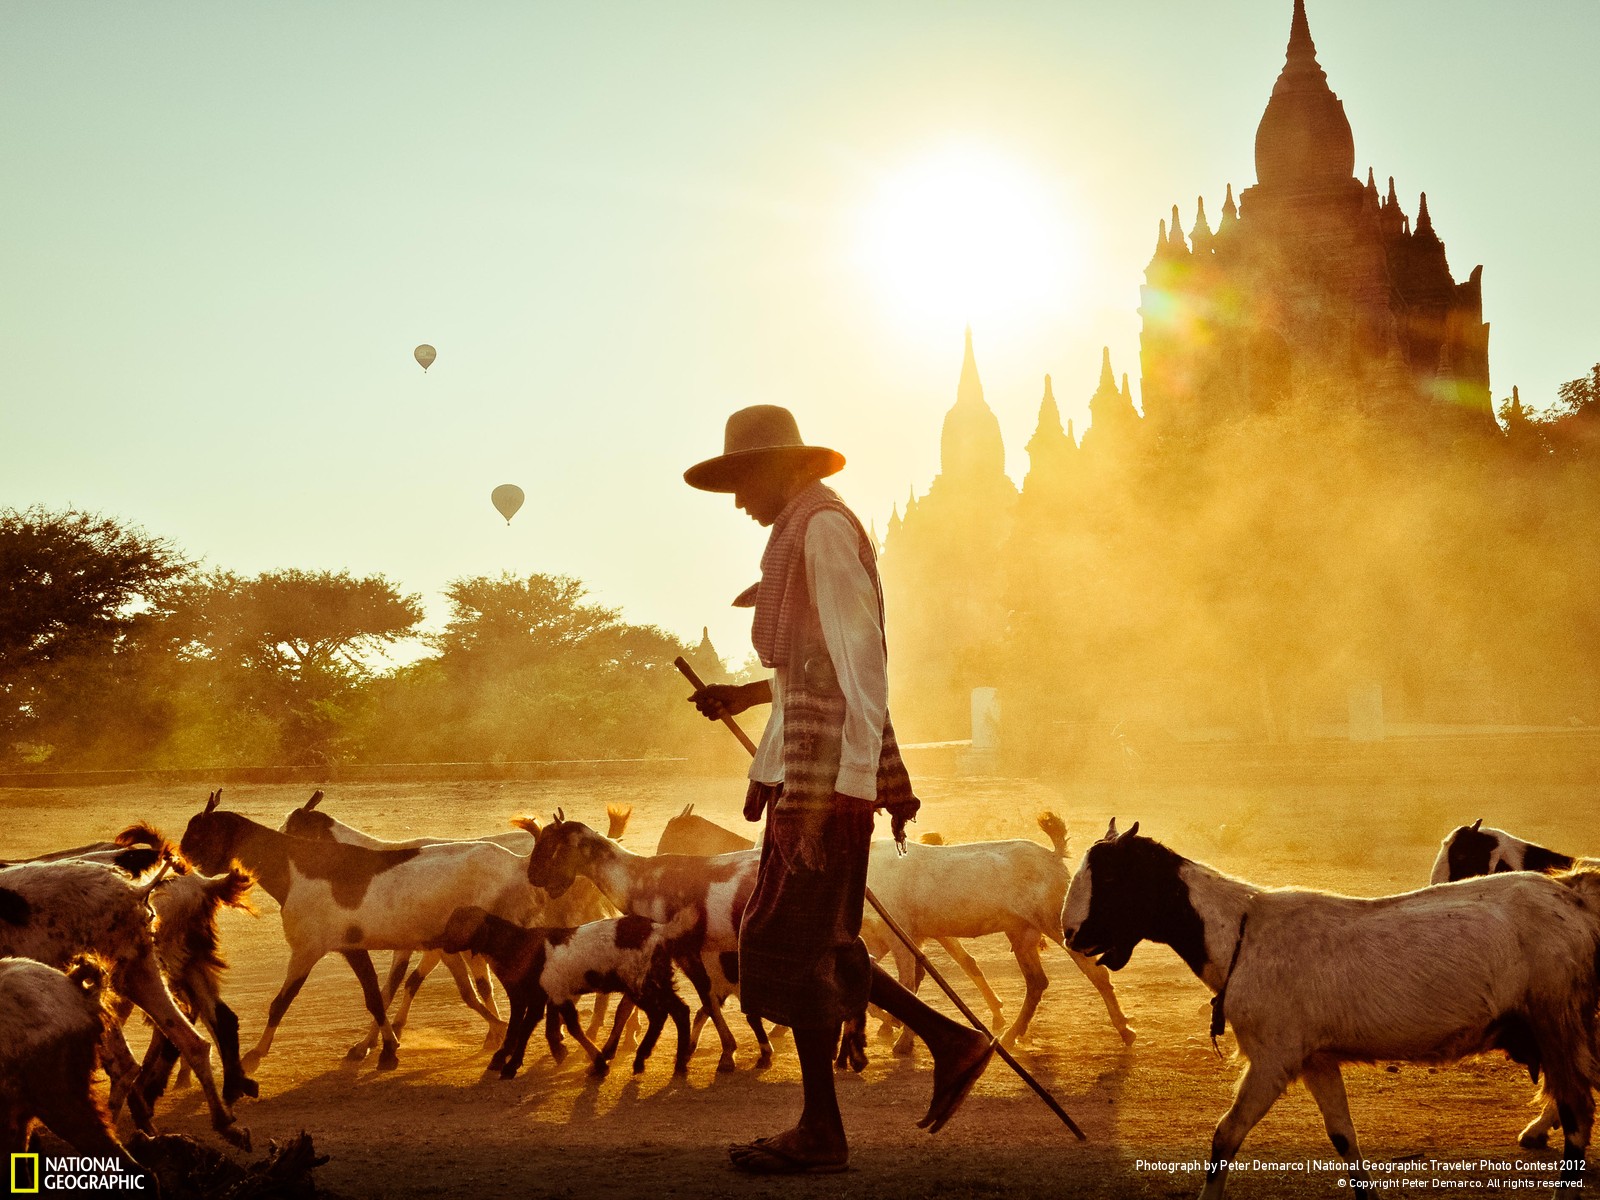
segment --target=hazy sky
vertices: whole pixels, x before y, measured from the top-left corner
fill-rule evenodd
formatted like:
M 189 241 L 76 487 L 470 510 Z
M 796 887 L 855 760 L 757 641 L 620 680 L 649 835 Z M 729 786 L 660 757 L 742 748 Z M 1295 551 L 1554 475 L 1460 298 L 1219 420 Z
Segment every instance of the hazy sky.
M 791 405 L 806 436 L 847 453 L 839 489 L 882 529 L 891 504 L 930 481 L 970 319 L 983 381 L 1020 480 L 1045 373 L 1081 433 L 1103 343 L 1137 384 L 1138 289 L 1160 219 L 1178 202 L 1188 229 L 1201 192 L 1214 223 L 1225 184 L 1253 183 L 1253 134 L 1284 55 L 1291 0 L 766 4 L 56 3 L 7 1 L 0 50 L 0 340 L 0 505 L 84 506 L 133 519 L 215 565 L 250 572 L 289 566 L 383 572 L 431 602 L 449 578 L 505 570 L 573 573 L 631 618 L 695 636 L 707 622 L 723 651 L 743 657 L 749 625 L 726 601 L 753 579 L 764 534 L 729 504 L 683 486 L 683 467 L 719 450 L 725 414 L 749 402 Z M 1359 168 L 1394 176 L 1408 213 L 1423 189 L 1458 280 L 1482 262 L 1494 394 L 1542 402 L 1600 358 L 1600 5 L 1593 0 L 1309 0 L 1318 55 L 1353 124 Z M 518 482 L 528 503 L 509 530 L 489 507 L 490 489 Z M 440 351 L 427 377 L 410 358 L 420 341 Z

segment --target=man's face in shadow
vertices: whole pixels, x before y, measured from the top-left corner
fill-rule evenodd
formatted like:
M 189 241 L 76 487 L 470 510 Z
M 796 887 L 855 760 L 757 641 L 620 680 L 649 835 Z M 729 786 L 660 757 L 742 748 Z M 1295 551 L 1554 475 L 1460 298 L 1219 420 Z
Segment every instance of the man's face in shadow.
M 735 505 L 763 527 L 771 526 L 790 500 L 813 481 L 816 475 L 805 467 L 777 459 L 752 464 L 733 492 Z

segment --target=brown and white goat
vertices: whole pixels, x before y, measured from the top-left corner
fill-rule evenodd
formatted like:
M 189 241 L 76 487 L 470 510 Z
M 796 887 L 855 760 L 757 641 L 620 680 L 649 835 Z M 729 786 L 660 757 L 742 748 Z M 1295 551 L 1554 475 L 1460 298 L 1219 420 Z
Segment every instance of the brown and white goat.
M 648 1025 L 634 1057 L 633 1073 L 642 1072 L 668 1017 L 674 1022 L 677 1038 L 674 1073 L 684 1073 L 692 1048 L 687 1005 L 676 994 L 671 939 L 694 919 L 686 912 L 670 927 L 636 915 L 592 922 L 574 928 L 520 927 L 473 906 L 454 912 L 440 944 L 450 950 L 487 956 L 509 1000 L 513 1014 L 506 1040 L 489 1064 L 505 1079 L 513 1078 L 522 1064 L 527 1042 L 536 1023 L 547 1013 L 546 1035 L 552 1055 L 558 1062 L 566 1055 L 559 1036 L 563 1022 L 592 1059 L 591 1074 L 605 1075 L 634 1005 L 645 1014 Z M 623 995 L 609 1039 L 597 1050 L 577 1023 L 575 1001 L 591 992 Z
M 242 1060 L 249 1070 L 269 1052 L 279 1023 L 317 961 L 335 951 L 346 959 L 361 984 L 368 1011 L 379 1026 L 384 1046 L 378 1069 L 398 1067 L 397 1040 L 388 1020 L 369 950 L 412 950 L 436 943 L 454 909 L 472 903 L 522 922 L 532 916 L 535 900 L 524 873 L 524 860 L 493 843 L 470 842 L 387 851 L 291 837 L 232 812 L 218 810 L 220 793 L 211 794 L 203 811 L 190 819 L 180 846 L 184 855 L 206 871 L 222 871 L 237 863 L 245 867 L 278 903 L 290 955 L 285 982 L 269 1008 L 267 1024 L 255 1049 Z
M 249 1131 L 237 1127 L 230 1106 L 218 1092 L 209 1063 L 209 1046 L 177 1006 L 162 973 L 155 947 L 148 885 L 136 886 L 119 872 L 98 864 L 66 861 L 21 864 L 0 870 L 0 954 L 29 957 L 61 969 L 80 954 L 96 954 L 107 962 L 113 989 L 146 1013 L 184 1059 L 203 1089 L 214 1129 L 237 1145 L 249 1147 Z M 102 1062 L 113 1082 L 113 1103 L 126 1094 L 137 1125 L 150 1133 L 149 1109 L 138 1094 L 129 1093 L 137 1071 L 120 1029 L 110 1029 L 102 1043 Z
M 65 972 L 28 958 L 0 958 L 0 1158 L 6 1161 L 27 1151 L 33 1123 L 40 1122 L 80 1154 L 117 1160 L 127 1174 L 145 1176 L 152 1185 L 156 1183 L 120 1143 L 93 1085 L 98 1048 L 112 1027 L 104 965 L 90 955 L 69 960 Z
M 403 1033 L 414 998 L 433 969 L 442 962 L 450 972 L 463 1002 L 490 1023 L 483 1048 L 493 1050 L 502 1043 L 506 1027 L 496 1007 L 486 965 L 469 955 L 448 954 L 435 948 L 424 951 L 416 968 L 406 977 L 411 951 L 395 951 L 382 993 L 387 1008 L 405 977 L 404 993 L 390 1023 L 397 1037 Z M 423 837 L 390 842 L 338 820 L 319 807 L 325 794 L 319 789 L 303 805 L 291 811 L 279 829 L 292 836 L 386 850 L 458 844 L 464 841 L 489 841 L 525 858 L 534 846 L 535 831 L 518 826 L 512 832 L 471 839 Z M 534 918 L 550 926 L 576 925 L 610 916 L 615 912 L 589 881 L 584 880 L 557 903 L 543 897 Z M 620 841 L 633 808 L 608 805 L 609 836 Z M 352 1047 L 347 1057 L 353 1061 L 364 1057 L 378 1043 L 379 1029 L 375 1022 L 364 1040 Z M 587 1030 L 591 1037 L 604 1017 L 608 996 L 601 996 Z
M 1597 956 L 1600 945 L 1600 872 L 1582 871 L 1557 879 L 1525 872 L 1505 873 L 1371 900 L 1313 891 L 1261 888 L 1185 858 L 1132 829 L 1118 836 L 1114 823 L 1105 838 L 1088 849 L 1071 885 L 1062 920 L 1070 944 L 1114 970 L 1125 966 L 1141 939 L 1168 944 L 1215 995 L 1214 1015 L 1232 1024 L 1245 1070 L 1212 1139 L 1202 1200 L 1220 1200 L 1231 1161 L 1246 1135 L 1297 1077 L 1314 1097 L 1335 1150 L 1346 1162 L 1352 1192 L 1370 1190 L 1341 1078 L 1342 1064 L 1386 1061 L 1447 1062 L 1498 1048 L 1543 1078 L 1543 1093 L 1556 1103 L 1566 1140 L 1558 1196 L 1581 1187 L 1594 1110 Z
M 1072 875 L 1065 861 L 1066 827 L 1057 814 L 1047 812 L 1037 817 L 1040 828 L 1052 839 L 1052 850 L 1025 839 L 935 845 L 911 843 L 901 854 L 891 840 L 874 841 L 869 854 L 868 885 L 915 944 L 935 939 L 967 972 L 985 995 L 997 1028 L 1002 1018 L 999 1000 L 958 940 L 1004 933 L 1023 974 L 1027 991 L 1020 1011 L 1001 1039 L 1008 1047 L 1025 1035 L 1049 982 L 1039 954 L 1046 939 L 1061 946 L 1060 912 Z M 894 935 L 870 907 L 863 917 L 862 936 L 874 956 L 893 955 L 901 984 L 916 992 L 923 972 L 909 948 Z M 1067 947 L 1070 958 L 1100 994 L 1110 1021 L 1125 1045 L 1136 1039 L 1122 1010 L 1108 971 Z M 896 1044 L 897 1053 L 910 1053 L 913 1044 L 907 1029 Z
M 734 1070 L 736 1042 L 720 1010 L 723 999 L 737 993 L 738 928 L 755 885 L 760 851 L 752 850 L 706 858 L 687 855 L 640 856 L 632 854 L 578 821 L 567 821 L 559 811 L 551 823 L 541 828 L 527 817 L 516 822 L 538 830 L 536 846 L 528 862 L 528 881 L 559 899 L 580 876 L 591 879 L 607 899 L 625 914 L 647 917 L 658 923 L 672 922 L 688 909 L 690 916 L 683 935 L 674 938 L 676 959 L 718 1032 L 722 1050 L 717 1071 Z M 771 1062 L 771 1048 L 763 1028 L 751 1021 L 762 1049 L 758 1066 Z

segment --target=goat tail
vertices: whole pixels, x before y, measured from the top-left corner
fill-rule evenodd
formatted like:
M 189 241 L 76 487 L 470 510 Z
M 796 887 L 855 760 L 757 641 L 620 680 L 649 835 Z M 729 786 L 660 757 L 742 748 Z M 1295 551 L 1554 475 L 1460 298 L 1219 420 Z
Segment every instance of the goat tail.
M 216 904 L 240 909 L 256 916 L 256 910 L 250 900 L 248 894 L 257 882 L 256 877 L 251 872 L 235 866 L 222 875 L 211 877 L 207 885 L 207 890 Z
M 1057 858 L 1065 859 L 1068 852 L 1068 843 L 1067 828 L 1062 818 L 1051 810 L 1039 813 L 1037 820 L 1038 827 L 1050 838 Z
M 512 827 L 524 830 L 537 839 L 541 828 L 538 819 L 532 816 L 524 815 L 519 815 L 510 818 L 509 823 Z

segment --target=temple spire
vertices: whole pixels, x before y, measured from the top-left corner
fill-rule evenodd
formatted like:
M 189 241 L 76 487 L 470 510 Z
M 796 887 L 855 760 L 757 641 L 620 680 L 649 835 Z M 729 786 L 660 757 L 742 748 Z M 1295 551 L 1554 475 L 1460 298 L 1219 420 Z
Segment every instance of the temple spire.
M 1116 389 L 1116 385 L 1112 369 L 1109 347 L 1103 347 L 1101 371 L 1097 391 L 1110 391 L 1114 393 Z
M 1210 250 L 1213 240 L 1213 236 L 1205 215 L 1203 195 L 1197 198 L 1197 216 L 1190 237 L 1193 249 L 1198 253 Z
M 975 402 L 980 405 L 984 403 L 984 396 L 975 361 L 971 326 L 967 325 L 965 332 L 964 355 L 959 378 L 957 400 L 958 404 Z
M 1173 204 L 1171 212 L 1171 223 L 1169 231 L 1169 244 L 1174 251 L 1180 253 L 1186 253 L 1188 249 L 1181 226 L 1178 206 Z
M 1420 201 L 1415 227 L 1415 233 L 1419 236 L 1436 237 L 1428 210 L 1426 196 L 1426 192 L 1421 192 Z
M 1388 190 L 1384 202 L 1384 208 L 1394 207 L 1398 207 L 1398 201 L 1394 178 L 1392 175 L 1388 179 Z

